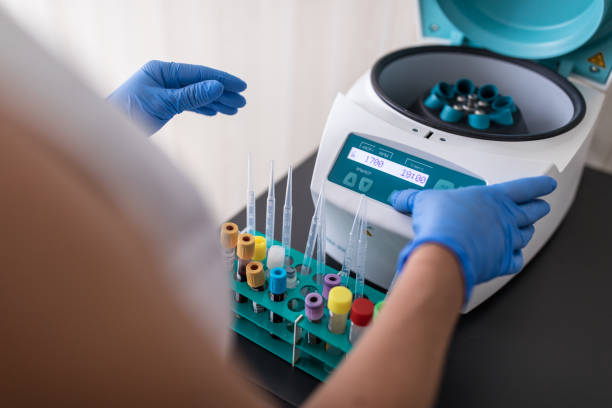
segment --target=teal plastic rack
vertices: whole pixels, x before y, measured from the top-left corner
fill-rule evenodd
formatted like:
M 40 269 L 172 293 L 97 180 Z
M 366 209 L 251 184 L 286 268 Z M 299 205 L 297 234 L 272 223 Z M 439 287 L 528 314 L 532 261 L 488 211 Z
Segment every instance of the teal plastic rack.
M 266 290 L 262 292 L 253 291 L 247 283 L 234 280 L 235 268 L 232 274 L 233 289 L 249 299 L 246 303 L 233 302 L 233 309 L 236 314 L 233 329 L 239 334 L 276 355 L 290 364 L 323 381 L 351 349 L 352 345 L 348 340 L 350 321 L 344 334 L 333 334 L 328 331 L 328 320 L 329 312 L 326 307 L 321 323 L 311 323 L 306 317 L 304 309 L 304 299 L 307 294 L 314 291 L 322 293 L 322 275 L 339 272 L 326 265 L 323 271 L 318 271 L 316 261 L 311 262 L 311 273 L 307 275 L 300 275 L 300 266 L 303 260 L 303 254 L 291 248 L 292 266 L 296 268 L 298 283 L 295 288 L 287 289 L 285 300 L 281 302 L 274 302 L 270 300 L 266 281 Z M 385 294 L 365 284 L 364 295 L 375 304 L 384 299 Z M 309 345 L 306 338 L 308 331 L 321 339 L 320 344 Z M 272 323 L 269 319 L 269 310 L 285 318 L 282 323 Z M 252 300 L 266 308 L 265 312 L 255 313 L 252 307 Z M 352 291 L 355 279 L 349 278 L 348 288 Z M 274 245 L 282 245 L 275 241 Z

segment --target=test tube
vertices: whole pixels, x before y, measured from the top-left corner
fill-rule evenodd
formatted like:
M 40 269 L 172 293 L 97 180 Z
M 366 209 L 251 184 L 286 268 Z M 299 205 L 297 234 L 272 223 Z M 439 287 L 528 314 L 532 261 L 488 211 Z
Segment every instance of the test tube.
M 223 256 L 225 268 L 228 273 L 232 271 L 234 267 L 235 253 L 238 237 L 239 232 L 238 227 L 235 223 L 227 222 L 222 225 L 220 233 L 220 243 L 223 249 Z
M 237 255 L 239 259 L 235 276 L 235 279 L 241 282 L 245 282 L 247 280 L 246 275 L 246 269 L 247 265 L 251 260 L 254 254 L 255 246 L 255 241 L 253 235 L 245 233 L 238 236 Z M 236 291 L 235 296 L 236 302 L 245 303 L 248 299 L 244 296 L 237 292 Z
M 249 286 L 253 291 L 260 292 L 264 292 L 265 282 L 265 274 L 262 263 L 257 261 L 254 261 L 247 264 L 246 269 L 246 274 L 247 282 Z M 252 300 L 253 311 L 256 313 L 260 313 L 265 311 L 264 307 Z
M 322 295 L 324 299 L 328 299 L 329 293 L 331 289 L 341 284 L 341 280 L 339 275 L 335 274 L 331 273 L 333 274 L 326 274 L 324 278 Z
M 270 270 L 269 290 L 270 296 L 269 294 L 271 302 L 281 302 L 285 300 L 286 294 L 286 287 L 287 277 L 285 269 L 281 268 L 274 268 Z M 269 320 L 273 323 L 283 323 L 283 317 L 270 310 Z
M 374 304 L 368 299 L 362 297 L 355 300 L 352 305 L 351 309 L 350 318 L 351 322 L 349 334 L 349 341 L 353 344 L 355 344 L 363 333 L 372 319 L 374 311 Z
M 311 323 L 320 323 L 324 312 L 323 299 L 321 295 L 315 292 L 312 292 L 305 296 L 305 312 L 306 316 Z M 318 344 L 322 341 L 318 337 L 310 332 L 307 332 L 307 338 L 308 344 L 315 345 L 313 344 Z
M 298 283 L 296 273 L 297 275 L 296 268 L 290 265 L 285 265 L 285 269 L 287 273 L 287 288 L 291 289 L 296 287 Z
M 266 242 L 267 248 L 273 245 L 274 238 L 275 218 L 275 197 L 274 174 L 274 161 L 270 161 L 270 176 L 267 200 L 266 225 L 265 232 Z
M 336 286 L 329 291 L 328 303 L 329 315 L 328 329 L 331 333 L 340 334 L 345 333 L 347 324 L 347 316 L 351 308 L 352 294 L 350 290 L 343 286 Z

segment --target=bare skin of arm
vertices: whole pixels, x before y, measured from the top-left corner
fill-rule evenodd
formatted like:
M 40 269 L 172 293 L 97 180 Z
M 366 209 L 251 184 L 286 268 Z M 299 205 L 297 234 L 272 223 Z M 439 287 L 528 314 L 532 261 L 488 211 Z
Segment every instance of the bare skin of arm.
M 463 299 L 463 284 L 458 262 L 449 250 L 434 244 L 426 244 L 416 250 L 406 264 L 378 319 L 348 356 L 342 365 L 308 402 L 309 406 L 395 406 L 428 407 L 434 403 L 448 344 L 459 314 Z
M 93 187 L 65 162 L 46 151 L 29 133 L 26 125 L 20 126 L 0 114 L 0 183 L 3 187 L 3 209 L 0 213 L 0 280 L 0 298 L 2 345 L 0 375 L 0 406 L 40 405 L 55 406 L 263 406 L 269 402 L 238 373 L 240 365 L 223 359 L 212 345 L 211 341 L 184 312 L 169 289 L 148 241 Z M 447 250 L 434 245 L 425 245 L 413 254 L 379 318 L 342 365 L 309 401 L 309 405 L 383 406 L 398 403 L 421 407 L 430 405 L 434 400 L 446 348 L 461 305 L 463 287 L 457 262 Z

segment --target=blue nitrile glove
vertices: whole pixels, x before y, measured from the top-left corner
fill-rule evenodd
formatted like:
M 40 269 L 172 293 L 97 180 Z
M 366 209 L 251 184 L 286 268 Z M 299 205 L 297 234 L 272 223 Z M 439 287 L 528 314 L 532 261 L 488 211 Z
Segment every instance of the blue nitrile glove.
M 246 89 L 246 83 L 240 79 L 225 72 L 203 66 L 153 60 L 146 64 L 108 97 L 109 101 L 127 114 L 131 119 L 145 127 L 149 134 L 153 134 L 163 126 L 175 115 L 187 110 L 211 116 L 219 112 L 230 115 L 236 114 L 238 108 L 243 107 L 246 103 L 245 98 L 238 93 Z
M 401 271 L 405 262 L 416 247 L 425 243 L 438 243 L 450 249 L 457 257 L 461 266 L 465 287 L 465 303 L 469 300 L 473 286 L 501 275 L 517 273 L 524 266 L 521 249 L 525 247 L 534 233 L 534 223 L 550 211 L 549 203 L 536 198 L 551 193 L 557 186 L 556 180 L 546 176 L 526 178 L 489 186 L 474 186 L 449 190 L 407 190 L 394 192 L 390 198 L 391 205 L 399 211 L 412 213 L 414 240 L 403 249 L 398 257 L 397 274 Z

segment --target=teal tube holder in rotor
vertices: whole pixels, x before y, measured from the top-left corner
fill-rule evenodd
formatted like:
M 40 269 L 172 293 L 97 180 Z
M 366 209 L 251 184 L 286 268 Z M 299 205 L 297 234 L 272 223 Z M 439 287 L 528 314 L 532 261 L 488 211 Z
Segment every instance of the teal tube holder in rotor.
M 479 98 L 480 99 L 490 104 L 497 98 L 499 94 L 498 90 L 496 86 L 492 84 L 486 84 L 480 87 L 479 88 L 477 94 Z
M 492 102 L 491 107 L 493 111 L 501 111 L 507 109 L 508 109 L 512 112 L 516 112 L 516 105 L 515 105 L 512 97 L 510 96 L 502 96 L 500 95 Z
M 424 103 L 428 108 L 433 109 L 440 109 L 444 106 L 446 102 L 454 96 L 454 90 L 453 86 L 445 82 L 438 82 L 432 89 L 429 96 Z
M 473 113 L 468 115 L 468 122 L 471 127 L 477 129 L 481 130 L 488 129 L 490 125 L 490 120 L 489 115 L 485 114 L 477 114 Z
M 447 104 L 448 105 L 445 105 L 440 114 L 440 119 L 446 122 L 450 122 L 452 123 L 460 121 L 463 117 L 464 116 L 464 112 L 453 108 L 452 106 Z
M 494 111 L 489 114 L 489 117 L 491 121 L 497 124 L 505 126 L 511 126 L 514 122 L 511 109 L 510 108 L 506 108 L 500 110 Z
M 446 101 L 436 94 L 432 92 L 426 99 L 424 102 L 425 106 L 431 109 L 437 110 L 442 108 L 446 102 Z
M 455 84 L 453 88 L 453 91 L 455 95 L 463 95 L 465 96 L 474 93 L 475 89 L 475 87 L 472 81 L 468 79 L 462 78 L 464 79 L 459 79 Z

